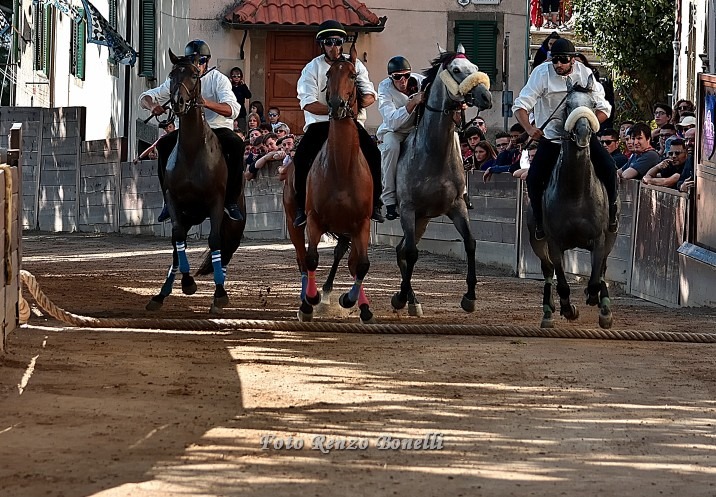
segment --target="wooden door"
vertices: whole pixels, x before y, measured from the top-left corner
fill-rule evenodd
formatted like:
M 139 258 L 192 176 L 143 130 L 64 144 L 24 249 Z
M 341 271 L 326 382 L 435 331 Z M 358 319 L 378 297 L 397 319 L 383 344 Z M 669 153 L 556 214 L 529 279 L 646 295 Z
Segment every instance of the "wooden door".
M 269 106 L 277 106 L 281 112 L 280 120 L 289 125 L 292 133 L 297 134 L 303 134 L 304 118 L 297 96 L 296 85 L 303 67 L 312 59 L 321 53 L 315 39 L 315 35 L 311 33 L 283 32 L 269 32 L 267 40 L 267 53 L 268 59 L 266 77 L 266 97 L 265 108 L 267 114 Z

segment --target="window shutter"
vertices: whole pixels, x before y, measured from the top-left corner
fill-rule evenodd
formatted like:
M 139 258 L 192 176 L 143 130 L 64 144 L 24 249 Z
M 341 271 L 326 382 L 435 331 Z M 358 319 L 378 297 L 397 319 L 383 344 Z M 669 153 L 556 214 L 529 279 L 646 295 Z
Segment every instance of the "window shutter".
M 12 30 L 12 40 L 13 60 L 20 68 L 21 62 L 19 36 L 18 34 L 22 26 L 19 21 L 20 16 L 23 11 L 22 6 L 21 0 L 15 0 L 15 4 L 13 18 L 13 25 L 15 29 Z
M 72 22 L 72 31 L 70 57 L 70 73 L 81 80 L 85 80 L 86 38 L 86 18 L 84 18 L 84 9 L 80 8 L 78 10 L 83 17 L 82 21 L 79 23 Z
M 34 70 L 38 71 L 42 69 L 43 38 L 43 32 L 45 9 L 43 8 L 35 8 L 34 25 L 34 66 Z
M 53 27 L 53 7 L 49 3 L 44 6 L 42 52 L 42 60 L 41 69 L 47 77 L 50 75 L 51 63 L 51 53 L 52 49 L 51 42 Z
M 155 50 L 156 28 L 155 7 L 154 0 L 141 0 L 140 15 L 141 15 L 140 24 L 139 70 L 139 76 L 155 79 Z
M 117 0 L 109 0 L 108 3 L 109 10 L 108 11 L 108 21 L 110 25 L 113 29 L 117 30 Z
M 455 50 L 461 42 L 464 47 L 468 58 L 478 66 L 480 70 L 488 74 L 491 80 L 495 81 L 498 73 L 497 66 L 497 38 L 498 30 L 496 21 L 488 21 L 476 20 L 474 21 L 456 21 L 454 30 L 455 36 Z

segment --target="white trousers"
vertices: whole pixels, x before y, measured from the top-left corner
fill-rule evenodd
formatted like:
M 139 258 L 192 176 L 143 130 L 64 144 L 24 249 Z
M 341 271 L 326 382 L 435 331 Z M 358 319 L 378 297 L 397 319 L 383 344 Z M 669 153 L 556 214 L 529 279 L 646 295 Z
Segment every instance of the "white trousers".
M 397 163 L 399 158 L 401 145 L 408 135 L 408 132 L 387 132 L 382 138 L 382 143 L 379 147 L 381 152 L 382 190 L 381 199 L 384 205 L 397 205 L 396 183 Z

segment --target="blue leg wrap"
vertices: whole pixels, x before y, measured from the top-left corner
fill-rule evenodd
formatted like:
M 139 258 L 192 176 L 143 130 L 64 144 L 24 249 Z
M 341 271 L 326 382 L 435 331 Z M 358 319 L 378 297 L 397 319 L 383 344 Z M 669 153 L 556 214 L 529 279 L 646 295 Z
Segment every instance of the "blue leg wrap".
M 211 252 L 214 277 L 214 283 L 217 285 L 223 285 L 225 281 L 225 274 L 221 264 L 221 254 L 220 250 L 216 250 Z
M 165 297 L 171 294 L 172 290 L 173 284 L 175 280 L 178 268 L 173 266 L 170 266 L 166 279 L 160 290 L 160 295 Z
M 348 294 L 348 298 L 352 301 L 354 302 L 358 300 L 363 280 L 360 280 L 356 279 Z
M 302 302 L 305 299 L 308 282 L 308 274 L 304 272 L 302 273 L 301 274 L 301 291 L 300 298 Z
M 179 262 L 179 271 L 184 274 L 189 273 L 190 269 L 189 261 L 186 255 L 186 246 L 184 242 L 177 242 L 175 246 L 176 246 L 177 253 Z

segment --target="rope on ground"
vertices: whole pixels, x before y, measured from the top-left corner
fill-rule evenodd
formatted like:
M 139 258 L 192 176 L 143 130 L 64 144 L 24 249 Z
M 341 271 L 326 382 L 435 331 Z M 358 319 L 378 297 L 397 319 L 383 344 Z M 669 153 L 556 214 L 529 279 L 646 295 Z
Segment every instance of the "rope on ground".
M 54 304 L 41 290 L 34 276 L 26 270 L 21 270 L 21 278 L 30 293 L 42 309 L 56 319 L 73 326 L 91 328 L 121 328 L 204 331 L 250 330 L 302 332 L 378 334 L 462 335 L 504 337 L 576 338 L 595 339 L 698 343 L 716 343 L 716 333 L 691 333 L 660 331 L 615 330 L 595 329 L 546 329 L 524 326 L 498 325 L 412 324 L 397 324 L 391 323 L 367 325 L 356 323 L 302 322 L 294 321 L 235 319 L 159 319 L 137 318 L 97 318 L 79 315 L 68 312 Z

